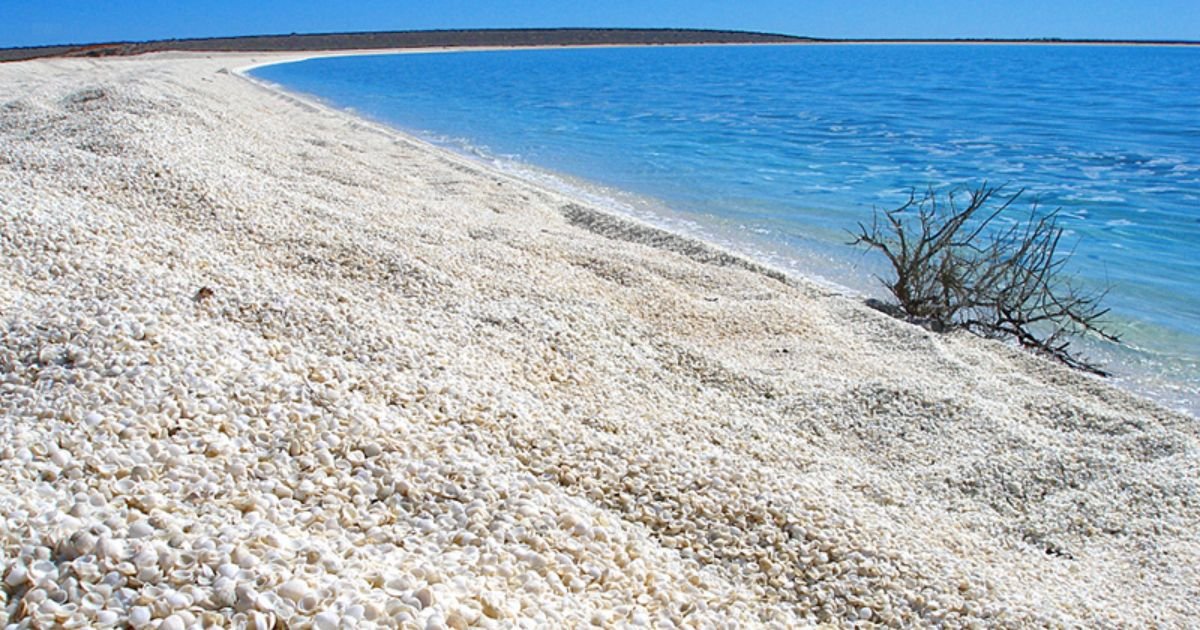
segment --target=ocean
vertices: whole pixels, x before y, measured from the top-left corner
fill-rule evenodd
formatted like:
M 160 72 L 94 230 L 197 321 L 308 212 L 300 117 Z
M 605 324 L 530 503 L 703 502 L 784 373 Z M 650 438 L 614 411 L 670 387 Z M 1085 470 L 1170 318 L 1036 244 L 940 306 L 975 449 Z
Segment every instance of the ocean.
M 876 275 L 887 275 L 882 259 L 847 244 L 857 224 L 905 202 L 912 190 L 997 184 L 1044 209 L 1059 208 L 1065 248 L 1074 251 L 1067 268 L 1087 289 L 1107 290 L 1108 328 L 1122 336 L 1122 346 L 1088 338 L 1076 344 L 1084 354 L 1106 365 L 1118 383 L 1200 416 L 1200 49 L 1183 47 L 1038 45 L 799 45 L 795 46 L 717 46 L 523 50 L 328 57 L 256 68 L 250 75 L 384 123 L 505 170 L 673 230 L 690 234 L 857 295 L 883 297 Z

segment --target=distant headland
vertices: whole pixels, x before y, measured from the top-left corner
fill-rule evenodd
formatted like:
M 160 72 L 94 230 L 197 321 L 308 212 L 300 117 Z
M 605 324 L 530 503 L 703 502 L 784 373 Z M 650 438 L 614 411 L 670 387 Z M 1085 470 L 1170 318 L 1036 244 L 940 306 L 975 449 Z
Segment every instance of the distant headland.
M 215 52 L 274 52 L 463 47 L 506 47 L 719 44 L 800 44 L 861 43 L 884 44 L 1098 44 L 1135 45 L 1196 45 L 1200 42 L 1183 41 L 1107 40 L 1044 38 L 1032 39 L 844 39 L 808 37 L 769 33 L 727 30 L 677 29 L 579 28 L 555 28 L 551 29 L 495 29 L 439 30 L 267 35 L 59 45 L 11 48 L 0 48 L 0 61 L 17 61 L 45 57 L 91 57 L 124 56 L 166 51 Z

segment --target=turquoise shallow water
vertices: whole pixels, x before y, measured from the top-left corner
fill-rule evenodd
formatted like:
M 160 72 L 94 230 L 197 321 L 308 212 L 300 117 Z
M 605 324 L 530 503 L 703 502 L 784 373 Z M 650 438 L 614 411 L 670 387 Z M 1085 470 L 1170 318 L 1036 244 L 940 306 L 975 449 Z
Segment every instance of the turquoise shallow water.
M 1194 414 L 1200 405 L 1200 49 L 1115 46 L 822 46 L 583 48 L 577 49 L 335 57 L 258 68 L 253 75 L 407 130 L 519 174 L 572 190 L 624 211 L 723 243 L 786 268 L 864 292 L 878 292 L 872 276 L 882 270 L 878 260 L 847 246 L 848 231 L 878 208 L 902 204 L 910 187 L 1007 183 L 1049 208 L 1060 207 L 1074 253 L 1070 268 L 1090 287 L 1110 287 L 1111 325 L 1127 342 L 1122 349 L 1090 342 L 1086 351 L 1108 363 L 1121 381 Z

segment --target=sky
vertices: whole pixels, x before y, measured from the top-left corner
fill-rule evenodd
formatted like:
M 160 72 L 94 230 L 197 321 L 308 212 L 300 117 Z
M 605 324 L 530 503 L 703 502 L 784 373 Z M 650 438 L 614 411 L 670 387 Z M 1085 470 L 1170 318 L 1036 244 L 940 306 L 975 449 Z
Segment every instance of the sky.
M 473 28 L 566 27 L 658 27 L 750 30 L 833 38 L 1063 38 L 1200 40 L 1200 0 L 623 0 L 107 0 L 0 0 L 0 47 L 198 37 L 315 32 Z

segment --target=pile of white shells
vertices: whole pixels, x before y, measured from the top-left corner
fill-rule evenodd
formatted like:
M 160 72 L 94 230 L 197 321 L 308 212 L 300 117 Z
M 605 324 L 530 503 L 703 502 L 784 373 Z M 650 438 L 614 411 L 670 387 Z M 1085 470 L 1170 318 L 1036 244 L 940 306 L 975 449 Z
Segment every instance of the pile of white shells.
M 653 232 L 614 219 L 599 236 L 561 214 L 573 202 L 345 116 L 270 92 L 228 71 L 249 57 L 175 55 L 116 60 L 40 61 L 0 67 L 0 626 L 182 628 L 218 626 L 349 628 L 887 625 L 1177 625 L 1200 619 L 1200 472 L 1195 421 L 1004 347 L 969 338 L 932 336 L 800 281 L 786 283 L 718 256 L 700 260 L 649 246 Z

